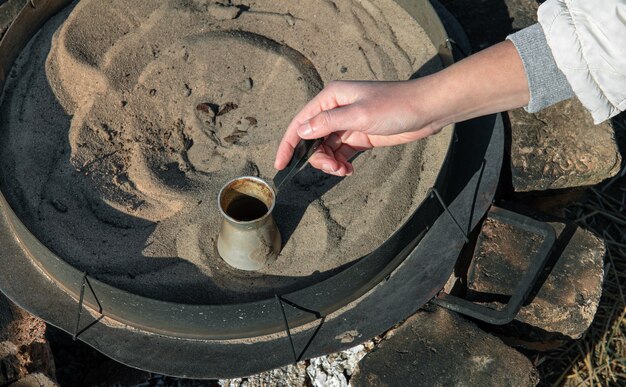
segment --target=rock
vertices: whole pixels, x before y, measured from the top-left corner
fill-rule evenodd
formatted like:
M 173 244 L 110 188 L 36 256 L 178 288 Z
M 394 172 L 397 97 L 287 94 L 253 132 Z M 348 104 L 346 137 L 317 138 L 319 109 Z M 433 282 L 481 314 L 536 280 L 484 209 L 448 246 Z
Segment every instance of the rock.
M 296 365 L 291 365 L 265 372 L 245 378 L 224 379 L 219 381 L 219 385 L 226 387 L 250 387 L 273 386 L 305 386 L 308 379 L 306 369 L 306 365 L 304 362 L 300 362 Z
M 616 144 L 612 127 L 607 123 L 594 126 L 590 115 L 577 99 L 564 101 L 535 114 L 530 114 L 519 108 L 509 112 L 512 133 L 511 164 L 513 186 L 516 191 L 529 191 L 553 189 L 591 185 L 598 183 L 619 173 L 621 157 Z
M 370 341 L 344 351 L 300 362 L 296 364 L 265 372 L 245 378 L 225 379 L 218 381 L 221 386 L 232 387 L 288 386 L 295 387 L 302 386 L 325 387 L 329 386 L 338 387 L 348 387 L 348 379 L 355 369 L 358 363 L 375 345 Z
M 50 378 L 44 374 L 40 373 L 37 373 L 28 375 L 21 379 L 9 385 L 11 387 L 53 387 L 58 385 Z
M 345 351 L 316 358 L 310 360 L 310 364 L 307 368 L 307 373 L 310 378 L 311 382 L 314 387 L 338 386 L 348 386 L 348 379 L 354 372 L 358 363 L 374 346 L 372 342 L 367 342 L 363 345 L 359 345 Z
M 535 386 L 538 382 L 538 374 L 528 359 L 520 353 L 503 343 L 500 339 L 483 331 L 474 324 L 457 314 L 438 307 L 428 306 L 409 318 L 394 333 L 391 338 L 383 340 L 376 348 L 361 361 L 355 374 L 350 382 L 352 386 L 514 386 Z
M 55 370 L 51 349 L 45 337 L 46 326 L 43 321 L 29 314 L 12 303 L 0 293 L 0 385 L 8 384 L 19 380 L 32 373 L 41 373 L 54 381 Z
M 514 323 L 500 328 L 498 332 L 515 339 L 515 343 L 537 350 L 548 349 L 561 344 L 566 339 L 576 339 L 581 337 L 591 324 L 600 300 L 603 278 L 603 260 L 606 249 L 604 242 L 591 233 L 570 224 L 550 222 L 557 234 L 557 243 L 554 258 L 558 258 L 552 270 L 536 295 L 529 304 L 522 307 Z M 483 225 L 474 256 L 469 268 L 467 281 L 470 292 L 467 298 L 477 300 L 481 298 L 473 292 L 510 295 L 527 269 L 530 259 L 536 252 L 542 240 L 538 235 L 517 229 L 492 218 L 488 217 Z M 492 306 L 497 308 L 503 306 L 498 302 L 490 302 Z

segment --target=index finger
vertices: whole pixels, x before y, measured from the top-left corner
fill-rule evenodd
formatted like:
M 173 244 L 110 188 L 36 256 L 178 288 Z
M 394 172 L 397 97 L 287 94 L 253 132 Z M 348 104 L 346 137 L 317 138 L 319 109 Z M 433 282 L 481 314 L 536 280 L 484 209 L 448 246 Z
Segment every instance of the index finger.
M 329 110 L 341 106 L 337 98 L 333 87 L 326 87 L 319 93 L 300 110 L 292 120 L 285 133 L 278 148 L 274 165 L 279 170 L 284 169 L 289 162 L 293 154 L 294 149 L 301 139 L 297 132 L 297 128 L 325 110 Z

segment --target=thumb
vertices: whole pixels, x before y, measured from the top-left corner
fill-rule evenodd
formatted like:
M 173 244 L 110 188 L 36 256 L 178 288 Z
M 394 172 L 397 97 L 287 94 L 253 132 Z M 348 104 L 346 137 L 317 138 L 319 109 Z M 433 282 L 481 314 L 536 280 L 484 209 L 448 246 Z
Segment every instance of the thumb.
M 366 125 L 367 117 L 366 112 L 356 104 L 352 104 L 323 111 L 302 124 L 297 128 L 297 132 L 300 137 L 304 139 L 313 139 L 327 136 L 334 132 L 341 131 L 358 131 L 365 132 L 367 129 Z

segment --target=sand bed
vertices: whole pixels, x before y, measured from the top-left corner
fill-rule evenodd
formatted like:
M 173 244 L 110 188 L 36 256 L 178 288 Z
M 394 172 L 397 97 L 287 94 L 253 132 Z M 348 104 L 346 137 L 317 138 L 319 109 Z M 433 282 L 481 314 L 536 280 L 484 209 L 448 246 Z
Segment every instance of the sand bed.
M 188 303 L 225 303 L 252 300 L 301 288 L 334 274 L 379 246 L 421 201 L 434 180 L 448 145 L 444 135 L 410 145 L 366 152 L 355 160 L 356 174 L 341 180 L 310 169 L 301 173 L 289 187 L 280 193 L 274 214 L 286 244 L 276 263 L 255 274 L 230 269 L 215 253 L 215 240 L 221 216 L 216 209 L 216 195 L 223 183 L 239 175 L 256 175 L 271 181 L 273 156 L 282 134 L 293 115 L 329 81 L 336 79 L 406 79 L 415 73 L 423 74 L 437 70 L 436 50 L 413 19 L 390 0 L 231 1 L 229 6 L 200 0 L 109 2 L 84 0 L 49 21 L 21 55 L 8 80 L 0 110 L 1 189 L 22 220 L 45 245 L 74 266 L 107 283 L 149 297 Z

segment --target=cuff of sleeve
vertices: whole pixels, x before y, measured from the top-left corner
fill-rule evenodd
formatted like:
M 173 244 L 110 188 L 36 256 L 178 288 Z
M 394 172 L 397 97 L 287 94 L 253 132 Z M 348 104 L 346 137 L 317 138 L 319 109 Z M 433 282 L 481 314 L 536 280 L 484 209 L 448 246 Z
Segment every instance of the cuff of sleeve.
M 539 24 L 535 24 L 506 37 L 515 45 L 515 46 L 521 58 L 526 74 L 529 87 L 530 97 L 529 104 L 524 109 L 531 113 L 538 112 L 544 108 L 556 103 L 573 97 L 574 94 L 570 85 L 565 76 L 557 66 L 551 51 L 547 43 L 543 30 Z

